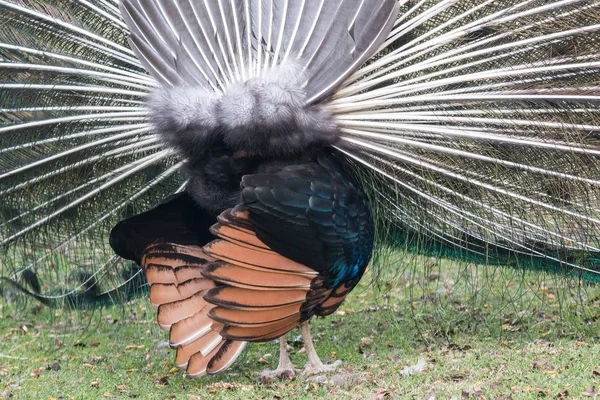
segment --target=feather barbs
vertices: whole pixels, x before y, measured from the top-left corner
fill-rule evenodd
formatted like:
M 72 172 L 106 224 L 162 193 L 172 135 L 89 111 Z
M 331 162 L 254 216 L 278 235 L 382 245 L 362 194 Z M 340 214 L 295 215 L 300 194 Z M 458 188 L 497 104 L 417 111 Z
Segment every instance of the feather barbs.
M 217 373 L 231 365 L 241 353 L 245 346 L 245 342 L 227 340 L 221 334 L 224 325 L 211 319 L 208 315 L 214 306 L 204 301 L 204 295 L 216 286 L 213 281 L 202 276 L 202 270 L 206 267 L 206 263 L 215 260 L 205 255 L 198 246 L 185 246 L 167 243 L 157 243 L 149 246 L 144 252 L 142 262 L 150 287 L 150 300 L 157 309 L 157 319 L 161 328 L 169 331 L 170 346 L 176 349 L 176 366 L 185 370 L 188 376 L 192 377 Z
M 230 149 L 243 151 L 250 156 L 297 153 L 310 146 L 331 144 L 337 140 L 337 128 L 330 113 L 320 107 L 305 105 L 306 92 L 301 87 L 301 72 L 298 65 L 289 61 L 288 64 L 272 68 L 263 75 L 243 82 L 233 82 L 222 92 L 217 92 L 197 86 L 166 86 L 158 88 L 150 96 L 148 104 L 154 125 L 166 142 L 190 158 L 195 159 L 190 149 L 206 148 L 215 141 L 222 140 Z
M 296 64 L 301 68 L 295 79 L 300 81 L 298 87 L 306 90 L 306 103 L 313 104 L 325 98 L 369 57 L 386 38 L 393 25 L 399 5 L 396 0 L 320 0 L 316 1 L 290 0 L 279 2 L 272 0 L 221 0 L 214 2 L 200 2 L 188 0 L 175 2 L 157 1 L 124 0 L 120 9 L 131 32 L 132 48 L 147 69 L 162 86 L 198 85 L 208 90 L 223 91 L 231 84 L 257 78 L 267 79 L 273 68 Z

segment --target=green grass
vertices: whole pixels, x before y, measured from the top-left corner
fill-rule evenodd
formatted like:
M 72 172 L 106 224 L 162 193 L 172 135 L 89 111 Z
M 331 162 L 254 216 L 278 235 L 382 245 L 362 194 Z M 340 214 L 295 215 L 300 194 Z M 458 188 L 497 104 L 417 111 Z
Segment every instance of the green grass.
M 447 265 L 429 265 L 419 260 L 420 269 L 387 279 L 380 278 L 379 290 L 365 279 L 335 315 L 314 322 L 312 330 L 323 361 L 344 360 L 340 374 L 327 379 L 313 381 L 299 378 L 289 382 L 256 383 L 260 370 L 277 366 L 278 344 L 252 344 L 237 365 L 222 375 L 192 380 L 173 368 L 174 353 L 159 345 L 167 336 L 154 324 L 154 312 L 145 298 L 124 306 L 83 313 L 56 312 L 30 304 L 15 309 L 14 304 L 3 304 L 0 326 L 0 395 L 26 399 L 74 398 L 214 399 L 343 398 L 369 399 L 398 398 L 479 398 L 483 399 L 594 398 L 593 387 L 600 393 L 600 290 L 595 287 L 581 288 L 573 282 L 557 280 L 542 275 L 480 269 L 459 270 Z M 426 359 L 429 367 L 419 375 L 401 376 L 402 367 L 416 363 L 420 357 Z M 293 341 L 292 361 L 300 369 L 305 362 L 301 343 Z M 289 338 L 293 339 L 300 333 L 293 331 Z

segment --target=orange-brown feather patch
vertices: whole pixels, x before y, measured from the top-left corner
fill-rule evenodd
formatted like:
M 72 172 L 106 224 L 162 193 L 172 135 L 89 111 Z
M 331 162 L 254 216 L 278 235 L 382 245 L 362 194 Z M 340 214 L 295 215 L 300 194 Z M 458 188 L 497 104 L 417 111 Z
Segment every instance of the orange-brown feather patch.
M 172 284 L 163 284 L 155 283 L 151 285 L 150 292 L 150 299 L 151 303 L 158 306 L 165 303 L 169 303 L 183 300 L 201 291 L 211 289 L 215 287 L 215 283 L 210 280 L 203 278 L 196 278 L 184 282 L 178 285 Z
M 207 369 L 207 374 L 215 374 L 221 372 L 231 366 L 239 356 L 245 347 L 247 342 L 226 340 L 220 347 L 217 353 L 213 356 L 208 364 Z
M 229 262 L 236 265 L 245 266 L 255 266 L 275 271 L 293 272 L 306 274 L 315 276 L 319 273 L 304 265 L 291 260 L 275 253 L 267 253 L 244 247 L 222 240 L 215 240 L 204 247 L 206 253 L 218 259 Z
M 341 297 L 331 297 L 323 303 L 318 306 L 316 314 L 319 316 L 327 316 L 331 314 L 338 309 L 341 304 L 345 299 L 345 296 Z
M 258 290 L 266 290 L 271 289 L 275 290 L 286 289 L 310 289 L 312 280 L 310 276 L 295 274 L 276 273 L 263 269 L 251 269 L 242 267 L 227 263 L 213 263 L 202 270 L 203 277 L 216 281 L 238 287 L 243 287 Z
M 257 329 L 269 326 L 277 325 L 278 328 L 282 326 L 286 326 L 299 319 L 300 317 L 300 313 L 295 313 L 281 319 L 273 321 L 269 321 L 262 323 L 251 323 L 235 322 L 231 321 L 224 324 L 228 327 L 251 328 L 257 328 Z
M 178 321 L 171 325 L 169 339 L 171 346 L 184 345 L 202 336 L 210 331 L 211 327 L 214 323 L 212 319 L 207 315 L 214 306 L 208 303 L 206 306 L 199 310 L 193 316 Z
M 232 242 L 241 246 L 253 248 L 260 251 L 274 253 L 270 248 L 257 238 L 255 233 L 240 229 L 234 226 L 230 226 L 219 224 L 215 224 L 210 229 L 211 233 L 220 238 Z
M 221 347 L 225 343 L 223 340 L 211 353 L 205 356 L 198 352 L 194 354 L 190 357 L 187 365 L 186 372 L 189 377 L 196 377 L 204 375 L 207 373 L 207 367 L 209 363 L 213 356 L 217 354 Z
M 249 212 L 245 207 L 240 205 L 235 207 L 230 210 L 229 215 L 231 219 L 235 222 L 242 223 L 249 223 Z
M 205 296 L 206 301 L 225 308 L 237 309 L 276 308 L 287 306 L 293 304 L 304 303 L 307 291 L 303 290 L 287 290 L 261 291 L 232 287 L 219 287 L 210 290 Z
M 238 327 L 229 325 L 225 327 L 221 333 L 222 336 L 228 339 L 236 340 L 255 341 L 264 341 L 279 337 L 285 333 L 288 332 L 300 323 L 300 314 L 297 314 L 283 320 L 268 324 L 265 324 L 258 327 Z M 279 335 L 273 337 L 275 334 Z
M 203 297 L 204 292 L 200 292 L 184 300 L 160 305 L 158 309 L 158 322 L 164 329 L 168 329 L 173 324 L 177 322 L 193 315 L 207 305 L 207 303 Z
M 187 345 L 177 347 L 176 360 L 176 365 L 181 367 L 187 364 L 191 356 L 197 353 L 200 353 L 205 356 L 214 350 L 223 339 L 218 332 L 212 331 L 195 341 Z
M 201 272 L 205 265 L 186 265 L 174 268 L 167 266 L 156 264 L 147 264 L 145 267 L 147 279 L 150 284 L 158 283 L 167 284 L 179 284 L 183 282 L 202 277 Z
M 210 310 L 208 315 L 213 319 L 228 325 L 237 325 L 242 324 L 246 325 L 255 324 L 261 324 L 278 321 L 300 312 L 302 305 L 303 304 L 298 303 L 278 308 L 253 310 L 246 309 L 244 310 L 226 309 L 221 307 L 216 307 Z
M 221 224 L 234 227 L 237 229 L 250 233 L 254 233 L 252 226 L 248 218 L 248 213 L 245 214 L 246 218 L 239 218 L 241 217 L 235 215 L 232 210 L 226 210 L 217 217 L 217 221 Z
M 319 307 L 326 308 L 341 304 L 344 300 L 346 296 L 336 297 L 331 296 L 329 298 L 319 305 Z
M 271 341 L 277 339 L 286 334 L 299 325 L 303 320 L 299 320 L 292 324 L 270 333 L 266 335 L 254 337 L 251 342 L 266 342 Z

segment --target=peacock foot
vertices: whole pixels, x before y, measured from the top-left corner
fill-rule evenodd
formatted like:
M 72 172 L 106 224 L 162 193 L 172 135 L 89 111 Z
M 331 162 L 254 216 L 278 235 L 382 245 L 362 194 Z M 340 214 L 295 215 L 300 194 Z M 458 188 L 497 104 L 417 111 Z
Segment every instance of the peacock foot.
M 295 372 L 294 367 L 289 357 L 289 351 L 287 341 L 287 335 L 283 335 L 279 340 L 280 348 L 280 354 L 279 361 L 277 369 L 273 370 L 267 370 L 262 372 L 259 378 L 259 383 L 264 384 L 271 383 L 274 379 L 287 380 L 291 380 L 295 378 Z
M 271 382 L 276 379 L 283 380 L 290 380 L 294 379 L 296 374 L 294 368 L 290 365 L 289 367 L 279 368 L 275 370 L 266 370 L 262 372 L 259 378 L 259 383 L 264 384 L 272 383 Z
M 342 364 L 342 360 L 337 360 L 330 364 L 324 364 L 320 362 L 308 362 L 305 367 L 301 374 L 303 377 L 307 377 L 317 375 L 325 374 L 335 372 Z

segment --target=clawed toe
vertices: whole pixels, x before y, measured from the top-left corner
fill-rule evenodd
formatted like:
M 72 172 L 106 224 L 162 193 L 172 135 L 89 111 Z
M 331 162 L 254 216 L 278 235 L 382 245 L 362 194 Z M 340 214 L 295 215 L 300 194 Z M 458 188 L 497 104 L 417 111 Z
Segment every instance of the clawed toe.
M 301 374 L 302 376 L 306 377 L 316 375 L 331 373 L 336 371 L 338 367 L 342 365 L 342 360 L 337 360 L 331 364 L 315 363 L 310 363 L 312 362 L 307 363 L 304 369 Z
M 259 383 L 263 384 L 272 382 L 274 379 L 287 380 L 291 380 L 295 378 L 295 372 L 293 368 L 280 368 L 275 370 L 267 370 L 262 372 L 259 378 Z

